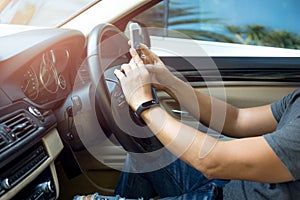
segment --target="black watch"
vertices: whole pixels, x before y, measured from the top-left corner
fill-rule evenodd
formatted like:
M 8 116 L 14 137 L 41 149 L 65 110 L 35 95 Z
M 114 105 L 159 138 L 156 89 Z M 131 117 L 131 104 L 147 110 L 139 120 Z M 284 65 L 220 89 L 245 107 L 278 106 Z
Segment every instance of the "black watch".
M 135 113 L 136 116 L 141 119 L 141 113 L 146 110 L 156 106 L 159 106 L 159 102 L 158 101 L 153 99 L 153 100 L 148 101 L 141 104 L 137 109 Z
M 142 118 L 141 115 L 142 112 L 153 107 L 158 106 L 159 106 L 159 100 L 156 93 L 155 88 L 151 88 L 153 98 L 154 99 L 143 103 L 139 106 L 135 112 L 129 112 L 134 115 L 132 116 L 134 121 L 140 126 L 146 126 L 146 124 Z

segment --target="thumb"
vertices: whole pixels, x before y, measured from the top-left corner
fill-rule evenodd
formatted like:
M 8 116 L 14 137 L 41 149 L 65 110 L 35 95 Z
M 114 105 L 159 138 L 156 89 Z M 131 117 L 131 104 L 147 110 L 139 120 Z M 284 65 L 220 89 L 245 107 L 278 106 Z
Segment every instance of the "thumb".
M 145 67 L 148 71 L 148 72 L 153 73 L 155 73 L 157 69 L 156 69 L 155 65 L 151 64 L 146 64 Z
M 123 74 L 120 70 L 116 69 L 114 71 L 115 76 L 119 79 L 120 82 L 121 80 L 121 79 L 125 77 L 124 72 Z

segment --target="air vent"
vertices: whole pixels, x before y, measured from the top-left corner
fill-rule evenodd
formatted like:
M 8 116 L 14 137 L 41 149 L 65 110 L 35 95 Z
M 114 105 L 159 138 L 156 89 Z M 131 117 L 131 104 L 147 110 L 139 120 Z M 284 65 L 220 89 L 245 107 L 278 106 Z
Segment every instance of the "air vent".
M 6 146 L 7 144 L 7 142 L 1 134 L 0 136 L 0 150 Z
M 13 142 L 23 138 L 29 135 L 34 132 L 38 129 L 38 127 L 26 112 L 22 111 L 15 114 L 5 117 L 0 120 L 0 135 L 0 153 L 6 147 L 11 145 Z
M 2 122 L 3 125 L 4 123 L 7 127 L 11 128 L 10 129 L 13 133 L 16 138 L 16 139 L 21 138 L 37 130 L 37 126 L 34 123 L 26 113 L 21 112 L 21 113 L 18 114 L 9 118 L 5 121 Z

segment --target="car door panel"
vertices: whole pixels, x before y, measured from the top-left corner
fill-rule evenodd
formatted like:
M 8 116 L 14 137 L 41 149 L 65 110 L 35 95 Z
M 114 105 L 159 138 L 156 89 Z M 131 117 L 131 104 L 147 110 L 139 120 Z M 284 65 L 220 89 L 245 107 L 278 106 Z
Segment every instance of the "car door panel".
M 207 57 L 197 57 L 161 57 L 163 61 L 176 76 L 186 81 L 197 90 L 225 101 L 228 103 L 241 108 L 259 106 L 268 104 L 277 100 L 299 87 L 300 69 L 300 62 L 299 58 L 293 57 L 286 57 L 282 58 L 270 57 L 215 57 L 211 58 Z M 186 111 L 182 110 L 177 102 L 161 90 L 158 94 L 161 104 L 169 114 L 179 120 L 189 123 L 194 120 Z
M 228 86 L 224 87 L 225 97 L 222 92 L 221 94 L 217 92 L 220 88 L 218 87 L 210 87 L 209 89 L 204 87 L 200 87 L 194 88 L 203 93 L 211 95 L 219 99 L 224 100 L 228 103 L 235 106 L 240 108 L 251 107 L 259 106 L 268 104 L 277 100 L 281 98 L 291 92 L 297 88 L 297 86 L 292 86 L 288 87 L 284 86 L 260 86 L 256 87 L 252 86 L 235 86 Z M 161 104 L 168 113 L 172 116 L 178 119 L 185 120 L 192 120 L 191 116 L 184 110 L 181 110 L 178 102 L 165 93 L 160 91 L 158 94 Z M 180 115 L 180 111 L 182 112 Z

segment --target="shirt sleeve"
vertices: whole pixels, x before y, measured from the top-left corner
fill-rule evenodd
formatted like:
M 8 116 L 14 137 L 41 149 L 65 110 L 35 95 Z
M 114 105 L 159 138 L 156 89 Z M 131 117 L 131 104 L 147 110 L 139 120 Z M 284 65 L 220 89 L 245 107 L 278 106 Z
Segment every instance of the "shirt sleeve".
M 293 93 L 291 93 L 281 99 L 272 103 L 271 105 L 271 109 L 274 116 L 277 121 L 278 122 L 279 122 L 288 105 L 289 105 L 293 95 Z
M 264 135 L 265 139 L 276 154 L 290 172 L 295 180 L 300 180 L 300 161 L 299 163 L 300 157 L 300 116 L 292 121 L 291 121 L 286 125 L 280 129 L 272 133 Z

